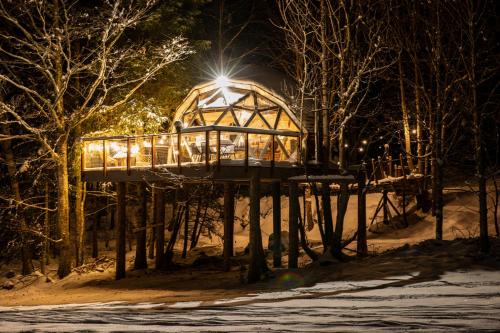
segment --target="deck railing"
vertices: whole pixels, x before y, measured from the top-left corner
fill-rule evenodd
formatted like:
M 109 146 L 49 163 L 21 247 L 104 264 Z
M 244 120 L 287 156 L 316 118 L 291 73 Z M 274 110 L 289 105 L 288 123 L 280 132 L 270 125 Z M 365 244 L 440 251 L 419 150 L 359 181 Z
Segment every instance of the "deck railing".
M 301 163 L 301 142 L 300 133 L 294 132 L 223 126 L 188 127 L 176 133 L 133 136 L 91 137 L 82 138 L 82 171 L 101 171 L 105 174 L 111 170 L 122 170 L 128 173 L 135 169 L 179 168 L 186 166 L 205 165 L 209 170 L 211 165 L 219 166 L 224 165 L 260 165 L 273 167 L 277 165 L 295 165 Z

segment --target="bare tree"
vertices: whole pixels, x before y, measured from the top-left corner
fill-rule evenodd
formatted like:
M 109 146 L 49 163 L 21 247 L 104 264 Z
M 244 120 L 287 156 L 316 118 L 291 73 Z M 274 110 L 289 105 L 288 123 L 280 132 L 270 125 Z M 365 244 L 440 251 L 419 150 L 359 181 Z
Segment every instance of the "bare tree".
M 485 124 L 488 117 L 488 111 L 498 93 L 499 87 L 498 82 L 491 84 L 497 79 L 500 68 L 499 63 L 499 56 L 495 51 L 495 37 L 488 24 L 497 19 L 491 14 L 495 12 L 495 2 L 486 0 L 482 1 L 468 1 L 461 2 L 456 8 L 456 12 L 463 33 L 459 50 L 460 57 L 465 71 L 466 78 L 463 82 L 466 102 L 466 106 L 472 117 L 472 130 L 474 137 L 474 144 L 476 171 L 476 175 L 478 183 L 479 214 L 480 247 L 482 252 L 489 252 L 488 225 L 487 188 L 487 159 L 486 154 L 487 150 L 485 134 Z M 493 106 L 494 112 L 499 111 Z
M 0 53 L 5 64 L 0 74 L 0 80 L 8 84 L 26 97 L 27 103 L 21 111 L 4 102 L 0 102 L 0 112 L 8 117 L 9 121 L 17 124 L 29 135 L 28 139 L 37 143 L 46 155 L 56 163 L 57 184 L 57 225 L 61 236 L 60 248 L 59 277 L 69 274 L 71 267 L 69 225 L 68 145 L 72 131 L 81 124 L 92 119 L 97 114 L 105 114 L 125 104 L 142 85 L 171 63 L 181 59 L 191 51 L 183 38 L 175 37 L 158 46 L 144 45 L 127 45 L 124 35 L 128 29 L 132 29 L 148 16 L 156 1 L 119 1 L 105 2 L 97 8 L 62 0 L 47 0 L 33 1 L 23 0 L 14 4 L 1 1 L 0 6 L 0 16 L 4 24 L 0 34 Z M 148 64 L 139 70 L 134 65 L 147 54 Z M 74 82 L 78 79 L 81 87 L 76 91 Z M 78 42 L 79 52 L 75 51 Z

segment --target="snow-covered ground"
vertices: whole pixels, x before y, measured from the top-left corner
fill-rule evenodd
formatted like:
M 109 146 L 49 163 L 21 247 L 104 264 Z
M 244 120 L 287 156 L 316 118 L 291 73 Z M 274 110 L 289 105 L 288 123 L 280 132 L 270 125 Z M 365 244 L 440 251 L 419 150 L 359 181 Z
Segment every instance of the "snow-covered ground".
M 170 304 L 158 304 L 144 303 L 131 305 L 117 302 L 105 303 L 40 306 L 0 307 L 0 332 L 59 332 L 135 332 L 139 331 L 206 332 L 254 332 L 259 331 L 330 332 L 334 331 L 351 332 L 375 332 L 416 330 L 420 332 L 489 331 L 500 331 L 500 271 L 477 270 L 471 271 L 449 272 L 431 281 L 422 281 L 417 273 L 377 280 L 351 282 L 339 281 L 316 284 L 312 287 L 292 289 L 288 291 L 264 293 L 241 298 L 220 300 L 213 302 L 190 302 Z M 288 282 L 299 277 L 291 275 Z

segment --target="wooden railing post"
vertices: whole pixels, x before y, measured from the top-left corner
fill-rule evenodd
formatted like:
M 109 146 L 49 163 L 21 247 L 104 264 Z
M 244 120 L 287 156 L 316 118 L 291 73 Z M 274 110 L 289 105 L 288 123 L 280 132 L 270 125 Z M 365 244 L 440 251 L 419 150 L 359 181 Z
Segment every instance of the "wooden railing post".
M 127 175 L 130 175 L 131 163 L 130 159 L 131 155 L 130 156 L 131 150 L 131 142 L 130 138 L 127 138 L 127 154 L 126 161 Z
M 275 156 L 276 140 L 274 133 L 272 136 L 272 155 L 271 166 L 272 170 L 270 171 L 273 171 L 275 164 Z
M 210 133 L 208 130 L 205 133 L 205 158 L 206 170 L 209 171 L 210 167 L 210 145 L 209 141 Z
M 156 142 L 154 134 L 152 137 L 151 135 L 151 165 L 152 171 L 155 171 L 156 163 Z
M 80 139 L 80 173 L 82 173 L 84 171 L 85 167 L 85 148 L 84 141 Z
M 182 158 L 181 149 L 181 141 L 182 137 L 181 136 L 181 132 L 178 132 L 177 135 L 177 153 L 178 151 L 177 157 L 177 161 L 179 172 L 180 174 L 181 170 L 181 156 Z
M 221 157 L 220 155 L 221 143 L 220 136 L 220 132 L 218 129 L 217 134 L 217 149 L 216 153 L 217 159 L 217 170 L 220 170 L 220 161 Z
M 246 173 L 248 171 L 249 163 L 249 133 L 245 133 L 245 169 Z
M 106 146 L 106 140 L 103 140 L 102 146 L 103 148 L 103 174 L 106 178 L 107 174 L 107 163 Z

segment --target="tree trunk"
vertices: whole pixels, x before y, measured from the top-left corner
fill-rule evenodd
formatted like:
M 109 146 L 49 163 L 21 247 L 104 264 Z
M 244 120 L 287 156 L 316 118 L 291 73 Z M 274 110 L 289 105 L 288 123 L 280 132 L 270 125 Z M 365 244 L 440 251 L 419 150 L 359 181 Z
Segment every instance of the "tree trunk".
M 19 218 L 19 228 L 21 247 L 21 275 L 30 275 L 33 271 L 32 257 L 28 239 L 26 232 L 27 226 L 24 214 L 24 210 L 21 204 L 22 200 L 20 188 L 17 178 L 17 169 L 13 151 L 9 140 L 1 140 L 1 146 L 4 153 L 9 177 L 10 181 L 10 185 L 16 201 L 16 207 Z M 7 125 L 2 126 L 2 131 L 5 135 L 9 135 L 10 131 Z
M 400 91 L 401 107 L 403 124 L 404 134 L 405 147 L 408 166 L 409 166 L 410 172 L 414 172 L 414 167 L 412 158 L 411 141 L 411 134 L 409 120 L 409 116 L 407 108 L 404 83 L 403 72 L 401 57 L 401 51 L 398 58 L 399 79 Z M 404 164 L 400 166 L 404 169 Z
M 250 181 L 250 259 L 250 263 L 248 273 L 248 282 L 250 283 L 259 281 L 262 274 L 268 271 L 263 249 L 261 233 L 260 222 L 260 177 L 257 171 L 252 174 Z
M 71 249 L 69 229 L 70 218 L 69 213 L 69 188 L 68 175 L 67 136 L 63 135 L 58 146 L 57 173 L 57 187 L 58 191 L 57 210 L 57 227 L 59 232 L 59 236 L 61 240 L 59 244 L 60 253 L 59 254 L 59 259 L 58 276 L 62 278 L 68 275 L 71 271 Z
M 82 265 L 84 261 L 84 251 L 85 247 L 84 242 L 85 220 L 84 212 L 85 198 L 85 183 L 82 182 L 81 173 L 81 145 L 78 141 L 75 145 L 75 148 L 73 152 L 74 156 L 73 161 L 73 171 L 75 179 L 75 207 L 76 241 L 75 243 L 76 247 L 76 266 Z M 80 132 L 78 128 L 75 135 L 79 137 Z
M 156 217 L 155 219 L 155 206 L 156 194 L 154 190 L 152 190 L 151 205 L 152 212 L 151 217 L 152 215 L 151 223 L 149 224 L 153 225 L 149 230 L 148 247 L 148 258 L 150 259 L 154 259 L 155 257 L 155 249 L 156 233 L 156 229 L 154 225 Z M 150 212 L 148 209 L 148 217 Z
M 50 238 L 49 231 L 49 183 L 48 179 L 45 180 L 44 195 L 45 195 L 44 200 L 44 206 L 45 210 L 44 214 L 43 235 Z M 47 274 L 46 267 L 48 263 L 48 242 L 47 238 L 43 238 L 42 243 L 41 255 L 40 264 L 40 269 L 42 274 Z
M 323 164 L 324 162 L 323 168 L 327 171 L 330 159 L 330 144 L 329 125 L 328 102 L 328 75 L 327 52 L 328 41 L 326 35 L 326 9 L 325 0 L 321 0 L 320 5 L 321 25 L 320 23 L 321 37 L 321 53 L 320 57 L 321 67 L 321 94 L 322 128 L 322 146 Z
M 140 203 L 138 215 L 139 215 L 139 222 L 138 229 L 135 234 L 136 234 L 136 252 L 134 265 L 134 269 L 143 269 L 147 268 L 146 238 L 147 224 L 147 217 L 148 213 L 147 208 L 147 203 L 148 199 L 147 195 L 146 182 L 141 182 L 139 186 L 138 196 Z

